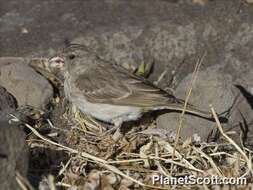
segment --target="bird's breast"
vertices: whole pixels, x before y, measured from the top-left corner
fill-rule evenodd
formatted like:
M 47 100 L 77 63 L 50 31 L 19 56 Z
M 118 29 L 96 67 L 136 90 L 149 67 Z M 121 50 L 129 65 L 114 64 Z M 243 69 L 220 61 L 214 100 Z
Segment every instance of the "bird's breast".
M 93 117 L 100 120 L 111 123 L 114 123 L 114 121 L 119 119 L 123 122 L 126 121 L 135 120 L 139 118 L 142 114 L 142 112 L 141 108 L 137 107 L 129 106 L 125 106 L 106 104 L 90 102 L 86 99 L 82 92 L 81 92 L 74 88 L 74 87 L 71 80 L 65 79 L 64 84 L 64 90 L 66 98 L 77 107 L 81 110 L 80 111 Z

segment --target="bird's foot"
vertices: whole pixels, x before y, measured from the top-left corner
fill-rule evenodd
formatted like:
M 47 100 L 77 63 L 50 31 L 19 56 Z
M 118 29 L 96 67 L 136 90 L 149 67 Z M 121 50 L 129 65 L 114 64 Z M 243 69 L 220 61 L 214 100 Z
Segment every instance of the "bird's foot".
M 110 129 L 104 132 L 101 136 L 104 136 L 109 134 L 113 134 L 112 137 L 114 141 L 118 141 L 122 136 L 122 134 L 120 130 L 121 126 L 122 126 L 122 122 L 114 122 L 114 127 L 113 127 Z
M 106 131 L 100 135 L 100 137 L 104 137 L 110 134 L 112 134 L 112 138 L 115 142 L 119 140 L 122 136 L 122 133 L 120 131 L 120 126 L 114 126 L 114 127 Z
M 123 135 L 120 130 L 120 127 L 118 127 L 114 133 L 112 137 L 112 139 L 116 142 L 121 138 L 122 138 Z

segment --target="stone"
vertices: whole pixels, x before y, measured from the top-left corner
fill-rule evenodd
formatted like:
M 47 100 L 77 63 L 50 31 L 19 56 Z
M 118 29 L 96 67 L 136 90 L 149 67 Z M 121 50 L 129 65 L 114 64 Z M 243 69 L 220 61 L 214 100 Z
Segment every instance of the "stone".
M 13 126 L 9 124 L 7 120 L 0 120 L 0 175 L 0 179 L 1 189 L 10 190 L 17 189 L 21 189 L 18 184 L 16 180 L 16 172 L 18 172 L 21 176 L 26 178 L 27 173 L 28 169 L 28 150 L 25 143 L 25 135 L 21 128 L 18 126 Z
M 183 26 L 171 23 L 172 24 L 161 22 L 153 27 L 146 27 L 145 30 L 142 26 L 136 27 L 129 26 L 121 30 L 111 30 L 101 33 L 95 33 L 85 36 L 78 37 L 72 40 L 71 43 L 84 45 L 103 59 L 109 61 L 114 62 L 130 70 L 137 69 L 141 63 L 149 64 L 154 61 L 154 68 L 150 78 L 151 81 L 156 81 L 164 70 L 166 70 L 166 75 L 160 81 L 160 87 L 166 87 L 168 84 L 164 81 L 171 79 L 175 71 L 180 65 L 184 58 L 196 54 L 197 46 L 197 32 L 193 23 Z M 190 68 L 190 65 L 186 66 Z
M 248 91 L 253 92 L 252 82 L 253 30 L 253 7 L 246 3 L 238 3 L 238 1 L 218 0 L 213 1 L 201 0 L 166 0 L 150 1 L 140 0 L 136 1 L 114 0 L 68 1 L 63 4 L 46 0 L 39 4 L 31 0 L 26 0 L 26 5 L 19 9 L 16 5 L 16 0 L 11 0 L 1 6 L 2 13 L 0 17 L 1 30 L 0 56 L 10 55 L 15 56 L 51 56 L 61 47 L 70 41 L 84 44 L 105 59 L 114 61 L 128 68 L 130 64 L 136 67 L 144 62 L 154 62 L 154 69 L 149 78 L 152 82 L 160 78 L 158 85 L 164 89 L 172 88 L 177 89 L 183 79 L 193 71 L 197 59 L 203 52 L 207 52 L 202 69 L 206 69 L 211 66 L 220 65 L 220 73 L 231 75 L 232 79 L 228 85 L 240 85 Z M 238 111 L 232 114 L 229 122 L 231 126 L 243 122 Z M 244 102 L 239 109 L 247 118 L 252 111 Z M 29 35 L 22 33 L 21 28 L 28 28 Z M 233 87 L 233 92 L 238 95 L 240 91 Z M 209 110 L 208 103 L 202 108 Z M 241 96 L 241 100 L 245 101 L 245 97 Z M 246 0 L 249 4 L 252 0 Z M 215 105 L 216 109 L 220 105 Z
M 251 92 L 253 81 L 253 70 L 249 70 L 248 72 L 242 75 L 238 78 L 235 80 L 233 90 L 234 96 L 236 97 L 234 100 L 233 106 L 230 111 L 230 115 L 229 124 L 225 131 L 231 133 L 230 137 L 231 137 L 239 144 L 244 144 L 245 147 L 252 148 L 253 146 L 253 113 L 253 95 Z
M 6 89 L 1 86 L 0 87 L 0 117 L 2 117 L 6 116 L 7 113 L 14 111 L 17 107 L 17 102 L 15 98 L 8 92 L 7 91 Z
M 15 0 L 11 0 L 10 2 L 2 6 L 2 14 L 0 18 L 1 30 L 1 34 L 0 55 L 38 56 L 53 55 L 59 47 L 64 46 L 64 42 L 71 41 L 83 43 L 98 54 L 107 59 L 111 59 L 123 65 L 132 64 L 136 67 L 141 63 L 154 61 L 155 65 L 153 73 L 150 77 L 151 81 L 156 81 L 163 71 L 166 70 L 166 74 L 161 80 L 159 84 L 162 88 L 168 87 L 173 81 L 173 87 L 177 86 L 183 78 L 193 70 L 196 58 L 204 50 L 208 52 L 205 62 L 204 67 L 225 62 L 234 65 L 231 61 L 231 55 L 241 55 L 243 62 L 248 64 L 250 63 L 252 38 L 253 11 L 250 6 L 242 4 L 238 8 L 238 1 L 232 1 L 223 0 L 215 1 L 208 1 L 205 6 L 200 6 L 192 1 L 174 0 L 163 0 L 148 2 L 144 0 L 135 1 L 93 0 L 92 2 L 72 1 L 63 4 L 55 3 L 51 4 L 49 0 L 45 0 L 42 4 L 37 4 L 30 0 L 27 1 L 27 5 L 21 9 L 17 9 L 15 5 Z M 29 35 L 21 33 L 21 28 L 28 28 Z M 247 42 L 242 51 L 240 44 Z M 232 11 L 239 14 L 231 14 Z M 48 10 L 43 12 L 37 10 Z M 21 22 L 21 26 L 16 24 Z M 206 2 L 203 0 L 197 2 Z
M 205 111 L 211 111 L 209 105 L 211 104 L 215 109 L 218 114 L 222 113 L 230 109 L 232 105 L 235 98 L 232 92 L 232 77 L 228 74 L 226 74 L 220 71 L 220 66 L 216 65 L 199 72 L 197 79 L 190 97 L 189 103 L 194 105 L 199 109 Z M 201 138 L 201 141 L 208 141 L 212 137 L 212 133 L 216 128 L 216 123 L 213 121 L 208 121 L 208 120 L 191 115 L 185 114 L 184 119 L 183 126 L 180 135 L 183 140 L 196 134 Z M 178 126 L 179 120 L 179 113 L 169 113 L 161 115 L 157 119 L 157 127 L 160 128 L 166 129 L 171 132 L 175 132 Z M 175 92 L 176 97 L 183 99 L 185 99 L 192 79 L 192 74 L 190 74 L 180 83 Z
M 8 114 L 15 111 L 16 106 L 17 106 L 15 98 L 8 92 L 4 89 L 6 88 L 0 87 L 0 179 L 1 189 L 11 190 L 14 189 L 21 189 L 17 183 L 16 178 L 16 172 L 20 172 L 18 173 L 25 178 L 27 173 L 28 167 L 28 150 L 25 143 L 25 134 L 21 127 L 9 124 L 8 119 Z
M 53 95 L 53 88 L 49 82 L 42 76 L 30 67 L 24 64 L 16 63 L 15 59 L 12 61 L 4 64 L 0 64 L 0 85 L 6 88 L 16 99 L 19 106 L 26 105 L 33 106 L 37 108 L 44 108 L 48 103 L 50 99 Z

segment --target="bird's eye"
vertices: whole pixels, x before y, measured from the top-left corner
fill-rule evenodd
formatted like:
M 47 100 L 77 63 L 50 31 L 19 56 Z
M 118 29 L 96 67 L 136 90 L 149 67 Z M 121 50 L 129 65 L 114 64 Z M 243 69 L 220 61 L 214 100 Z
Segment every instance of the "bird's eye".
M 71 60 L 73 59 L 77 56 L 75 54 L 71 54 L 67 57 Z

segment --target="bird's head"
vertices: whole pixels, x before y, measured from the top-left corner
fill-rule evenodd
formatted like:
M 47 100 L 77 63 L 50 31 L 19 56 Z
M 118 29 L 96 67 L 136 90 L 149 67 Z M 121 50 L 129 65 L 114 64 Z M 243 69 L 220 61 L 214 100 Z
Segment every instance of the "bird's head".
M 48 62 L 48 66 L 50 70 L 50 71 L 58 73 L 59 71 L 63 71 L 65 68 L 65 58 L 62 56 L 57 56 L 50 58 Z
M 59 56 L 54 57 L 49 60 L 49 68 L 54 72 L 60 73 L 63 74 L 67 71 L 67 72 L 71 72 L 71 70 L 76 69 L 81 65 L 83 69 L 86 65 L 87 66 L 93 63 L 92 55 L 87 48 L 88 47 L 78 44 L 70 44 L 69 46 L 64 49 L 62 54 Z

